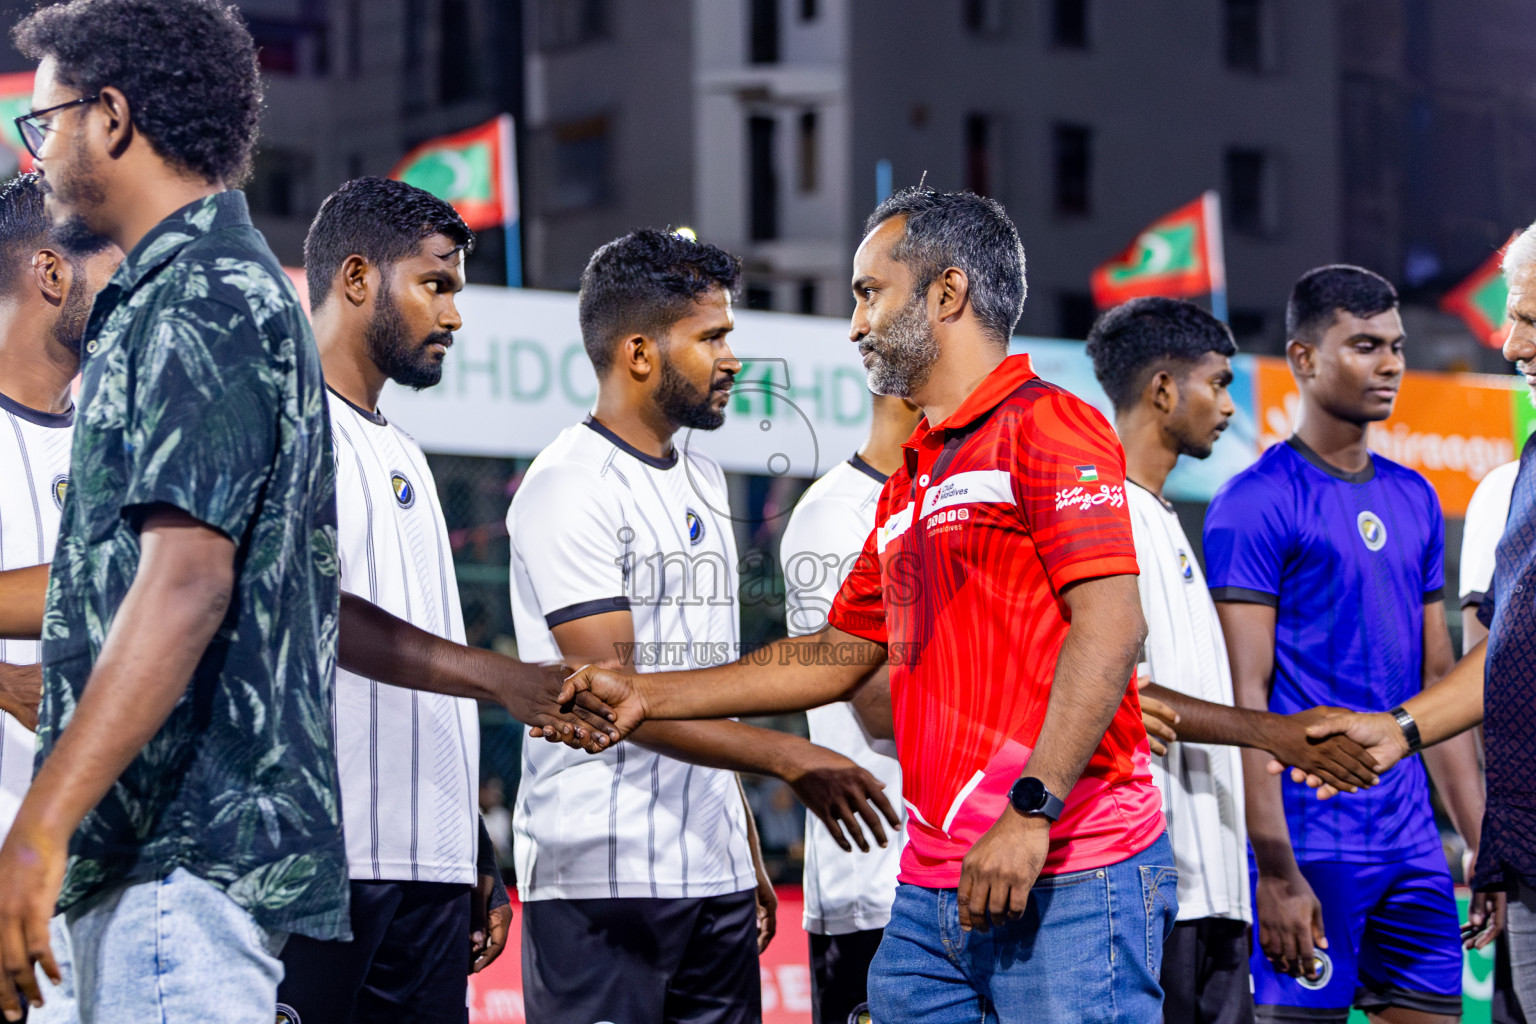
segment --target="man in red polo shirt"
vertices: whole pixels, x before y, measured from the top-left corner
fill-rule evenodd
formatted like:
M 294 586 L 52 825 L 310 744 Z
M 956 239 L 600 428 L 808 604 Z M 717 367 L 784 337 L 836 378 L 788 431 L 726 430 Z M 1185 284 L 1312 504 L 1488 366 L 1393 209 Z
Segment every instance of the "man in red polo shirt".
M 589 689 L 616 709 L 621 732 L 648 718 L 701 718 L 785 712 L 848 698 L 887 658 L 897 745 L 910 819 L 893 916 L 869 974 L 870 1012 L 878 1022 L 1008 1020 L 1155 1022 L 1161 1019 L 1160 949 L 1176 915 L 1176 874 L 1131 674 L 1145 633 L 1135 578 L 1137 566 L 1124 493 L 1124 453 L 1105 419 L 1087 404 L 1035 376 L 1027 357 L 1006 355 L 1024 297 L 1023 254 L 1016 231 L 999 204 L 978 196 L 918 189 L 895 194 L 873 213 L 854 262 L 852 339 L 861 348 L 872 391 L 911 398 L 925 413 L 881 495 L 875 527 L 821 634 L 784 640 L 730 666 L 634 677 L 588 668 L 571 677 L 565 698 Z

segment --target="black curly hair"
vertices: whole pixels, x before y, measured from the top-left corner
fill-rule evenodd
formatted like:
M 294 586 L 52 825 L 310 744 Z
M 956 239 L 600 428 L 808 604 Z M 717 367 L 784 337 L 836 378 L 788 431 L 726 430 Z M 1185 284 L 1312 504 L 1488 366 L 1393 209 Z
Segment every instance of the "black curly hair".
M 1287 304 L 1286 317 L 1287 338 L 1317 342 L 1334 321 L 1337 311 L 1342 310 L 1357 317 L 1368 319 L 1398 307 L 1399 297 L 1393 285 L 1380 275 L 1359 266 L 1338 264 L 1315 268 L 1305 273 L 1294 285 Z
M 361 255 L 376 267 L 385 268 L 416 253 L 422 241 L 440 233 L 453 241 L 456 251 L 473 252 L 475 236 L 450 204 L 423 190 L 400 181 L 370 176 L 347 181 L 323 201 L 304 242 L 304 260 L 311 312 L 318 312 L 328 297 L 336 274 L 349 255 Z
M 1161 297 L 1137 298 L 1107 311 L 1096 320 L 1087 337 L 1086 350 L 1092 361 L 1095 375 L 1116 409 L 1123 411 L 1136 405 L 1148 380 L 1157 372 L 1167 368 L 1180 377 L 1210 352 L 1231 357 L 1238 350 L 1226 325 L 1193 303 Z
M 741 260 L 718 247 L 670 231 L 647 228 L 635 230 L 598 248 L 582 273 L 579 300 L 579 321 L 585 347 L 598 376 L 605 374 L 613 361 L 616 341 L 634 334 L 656 336 L 687 315 L 695 300 L 717 286 L 734 295 L 740 282 Z
M 0 186 L 0 291 L 10 292 L 25 277 L 33 256 L 39 249 L 52 248 L 77 268 L 80 261 L 105 248 L 109 243 L 107 239 L 79 232 L 58 232 L 44 211 L 44 201 L 37 173 L 19 175 Z
M 60 81 L 88 96 L 111 85 L 127 96 L 133 124 L 168 162 L 209 182 L 238 186 L 248 177 L 263 95 L 253 39 L 235 7 L 219 0 L 72 0 L 36 11 L 16 25 L 11 35 L 17 48 L 30 59 L 55 58 Z

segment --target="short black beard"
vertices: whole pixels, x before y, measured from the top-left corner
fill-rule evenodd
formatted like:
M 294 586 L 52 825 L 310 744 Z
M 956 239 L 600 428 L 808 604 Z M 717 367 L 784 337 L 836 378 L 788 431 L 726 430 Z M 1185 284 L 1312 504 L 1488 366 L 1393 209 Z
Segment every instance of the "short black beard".
M 713 431 L 725 423 L 725 412 L 712 407 L 713 390 L 702 391 L 684 377 L 663 353 L 661 359 L 660 379 L 654 399 L 661 412 L 674 427 Z
M 867 373 L 867 385 L 873 393 L 888 396 L 909 398 L 926 384 L 939 354 L 939 349 L 927 316 L 926 295 L 915 289 L 909 302 L 894 314 L 889 325 L 878 334 L 871 332 L 875 358 Z
M 84 277 L 85 269 L 83 265 L 75 265 L 71 263 L 71 284 L 52 329 L 54 340 L 78 359 L 81 355 L 83 342 L 95 296 L 89 290 Z
M 381 281 L 381 288 L 375 300 L 374 314 L 364 331 L 365 351 L 372 362 L 392 381 L 418 391 L 439 384 L 443 372 L 442 361 L 427 350 L 427 346 L 436 343 L 447 345 L 452 343 L 451 333 L 443 331 L 434 332 L 421 341 L 413 343 L 408 337 L 406 324 L 389 291 L 387 283 Z

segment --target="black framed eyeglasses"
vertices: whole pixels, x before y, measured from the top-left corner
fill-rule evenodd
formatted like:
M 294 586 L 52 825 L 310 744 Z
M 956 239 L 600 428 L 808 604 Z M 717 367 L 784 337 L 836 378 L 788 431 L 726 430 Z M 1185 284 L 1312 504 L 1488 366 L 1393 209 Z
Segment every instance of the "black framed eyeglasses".
M 46 138 L 46 132 L 52 130 L 51 126 L 38 123 L 38 118 L 71 108 L 96 102 L 99 98 L 99 93 L 39 110 L 31 111 L 14 119 L 19 134 L 29 153 L 35 158 L 40 158 L 40 150 Z

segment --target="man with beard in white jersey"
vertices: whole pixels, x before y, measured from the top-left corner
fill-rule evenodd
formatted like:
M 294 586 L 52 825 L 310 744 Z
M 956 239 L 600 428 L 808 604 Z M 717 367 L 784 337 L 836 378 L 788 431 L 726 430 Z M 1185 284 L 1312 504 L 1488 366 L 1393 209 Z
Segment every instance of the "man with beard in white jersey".
M 71 384 L 78 371 L 83 337 L 93 298 L 122 260 L 122 252 L 108 241 L 77 230 L 54 231 L 45 213 L 36 175 L 19 175 L 0 189 L 0 420 L 0 563 L 0 570 L 44 566 L 51 560 L 67 485 L 74 412 Z M 8 830 L 32 778 L 36 744 L 34 732 L 41 678 L 36 640 L 0 640 L 0 759 L 0 837 Z M 48 997 L 47 1007 L 32 1012 L 32 1021 L 70 1021 L 75 1017 L 68 980 L 68 940 L 62 929 L 54 929 L 54 950 L 66 975 L 64 987 L 53 987 L 41 971 L 37 976 Z
M 503 888 L 488 908 L 499 881 L 489 843 L 478 826 L 479 723 L 476 702 L 468 697 L 386 684 L 342 668 L 337 670 L 335 724 L 351 890 L 352 942 L 324 941 L 294 935 L 284 949 L 278 1020 L 282 1022 L 464 1022 L 467 976 L 499 955 L 511 916 Z M 463 287 L 462 262 L 474 237 L 450 205 L 411 185 L 376 177 L 348 181 L 322 203 L 304 246 L 312 316 L 326 381 L 337 468 L 338 544 L 341 587 L 430 633 L 462 645 L 465 635 L 446 527 L 429 466 L 418 445 L 379 411 L 379 397 L 387 380 L 418 390 L 438 384 L 446 351 L 461 323 L 453 298 Z
M 722 425 L 732 382 L 741 365 L 727 343 L 740 261 L 714 246 L 658 230 L 637 230 L 598 249 L 584 271 L 579 304 L 582 337 L 600 383 L 594 413 L 562 433 L 531 465 L 509 509 L 512 602 L 521 658 L 620 662 L 639 671 L 727 663 L 739 654 L 736 553 L 724 475 L 718 464 L 673 436 L 680 430 L 712 430 Z M 524 746 L 524 773 L 516 801 L 514 847 L 524 911 L 523 978 L 527 1019 L 533 1024 L 590 1024 L 598 1020 L 746 1024 L 762 1017 L 758 951 L 772 932 L 773 893 L 754 870 L 750 821 L 733 771 L 778 776 L 840 837 L 844 828 L 866 850 L 860 819 L 881 846 L 888 842 L 879 817 L 899 823 L 876 777 L 847 758 L 797 737 L 727 721 L 646 725 L 633 739 L 594 758 L 541 743 Z
M 784 577 L 787 627 L 791 637 L 824 631 L 834 598 L 875 524 L 875 512 L 883 485 L 902 462 L 902 443 L 913 433 L 922 412 L 904 398 L 874 394 L 870 434 L 859 451 L 818 479 L 798 501 L 782 537 L 780 559 Z M 879 850 L 857 853 L 843 849 L 820 820 L 807 820 L 804 926 L 810 937 L 813 1023 L 818 1024 L 856 1024 L 860 1013 L 867 1015 L 867 972 L 890 917 L 899 867 L 900 839 Z M 887 666 L 879 668 L 850 701 L 830 704 L 806 712 L 812 741 L 849 757 L 883 781 L 894 804 L 901 788 L 900 766 L 895 756 Z

